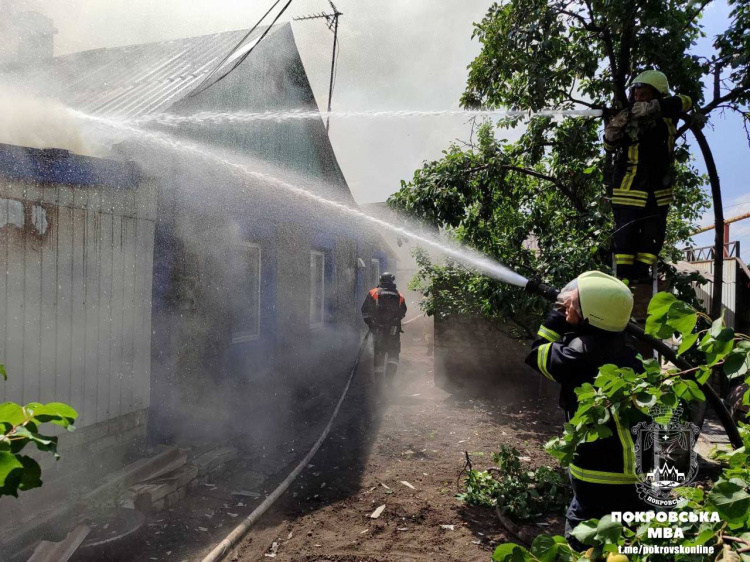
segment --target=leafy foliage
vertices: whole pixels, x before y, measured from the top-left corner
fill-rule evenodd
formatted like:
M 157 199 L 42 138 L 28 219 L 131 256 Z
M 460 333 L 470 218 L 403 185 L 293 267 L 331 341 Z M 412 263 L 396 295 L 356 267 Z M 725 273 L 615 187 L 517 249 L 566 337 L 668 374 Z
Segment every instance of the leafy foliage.
M 465 480 L 466 490 L 457 497 L 470 505 L 480 505 L 490 507 L 497 506 L 502 513 L 517 521 L 525 521 L 545 513 L 563 513 L 569 500 L 569 490 L 562 475 L 549 467 L 543 465 L 535 470 L 524 469 L 519 458 L 519 453 L 515 448 L 502 445 L 500 451 L 492 456 L 497 468 L 486 471 L 470 470 Z
M 23 407 L 13 402 L 0 403 L 0 496 L 7 495 L 18 496 L 18 491 L 25 491 L 42 485 L 40 466 L 32 457 L 21 454 L 25 447 L 33 443 L 38 450 L 52 453 L 57 459 L 57 437 L 39 434 L 39 424 L 50 423 L 64 427 L 69 431 L 75 430 L 73 424 L 77 416 L 76 411 L 68 405 L 60 403 L 30 403 Z M 1 372 L 5 372 L 4 367 Z
M 563 435 L 550 441 L 545 448 L 565 466 L 573 460 L 577 445 L 608 436 L 611 432 L 604 424 L 614 415 L 633 424 L 654 404 L 670 407 L 705 399 L 700 387 L 710 376 L 712 369 L 722 369 L 729 378 L 741 377 L 750 384 L 750 338 L 727 327 L 722 317 L 712 322 L 707 316 L 669 293 L 663 292 L 654 296 L 649 305 L 646 332 L 658 338 L 677 336 L 681 341 L 679 355 L 690 354 L 697 367 L 688 371 L 661 368 L 654 360 L 644 362 L 644 373 L 636 373 L 630 369 L 619 369 L 612 365 L 603 366 L 593 384 L 585 384 L 577 389 L 578 407 L 574 416 L 564 427 Z M 741 424 L 742 447 L 733 451 L 719 453 L 718 458 L 724 466 L 721 476 L 706 492 L 702 486 L 679 488 L 674 492 L 684 500 L 676 512 L 717 513 L 720 520 L 672 523 L 654 520 L 629 528 L 607 517 L 582 523 L 572 532 L 576 539 L 589 548 L 585 555 L 574 552 L 563 537 L 539 536 L 529 550 L 518 545 L 502 544 L 496 550 L 492 560 L 515 561 L 562 560 L 600 560 L 624 546 L 653 545 L 664 544 L 662 539 L 649 536 L 649 530 L 661 527 L 679 528 L 684 537 L 680 544 L 687 546 L 713 546 L 723 560 L 750 560 L 743 548 L 750 548 L 750 425 Z M 704 560 L 706 556 L 690 554 L 647 555 L 631 555 L 631 560 L 670 561 Z M 750 403 L 750 390 L 744 396 L 745 405 Z
M 693 121 L 702 121 L 717 109 L 736 109 L 747 120 L 747 104 L 750 88 L 747 76 L 749 0 L 730 0 L 733 22 L 714 41 L 714 55 L 707 57 L 686 54 L 703 34 L 700 22 L 703 11 L 710 2 L 683 0 L 572 2 L 565 0 L 509 0 L 493 4 L 472 35 L 481 43 L 481 51 L 469 67 L 467 86 L 461 100 L 463 107 L 532 110 L 554 107 L 565 109 L 585 108 L 616 109 L 627 104 L 627 84 L 641 70 L 654 67 L 667 72 L 673 91 L 691 96 L 697 107 Z M 533 272 L 553 284 L 562 285 L 586 268 L 607 271 L 610 266 L 611 229 L 610 196 L 604 186 L 611 170 L 599 142 L 601 124 L 593 119 L 535 117 L 526 122 L 526 130 L 516 143 L 496 138 L 492 125 L 483 125 L 469 144 L 450 146 L 439 160 L 427 163 L 388 202 L 523 273 Z M 675 149 L 675 202 L 670 213 L 664 259 L 679 258 L 678 243 L 686 239 L 706 206 L 707 194 L 701 189 L 707 180 L 696 172 L 687 142 L 681 137 Z M 429 292 L 429 299 L 443 300 L 439 293 L 479 284 L 476 274 L 450 263 L 445 273 L 432 263 L 422 269 L 421 287 Z M 474 295 L 486 301 L 475 308 L 524 324 L 533 304 L 511 304 L 535 298 L 511 292 L 504 295 L 485 287 Z M 713 83 L 710 99 L 704 101 L 703 82 Z M 521 118 L 502 120 L 498 125 L 505 128 L 518 124 Z M 430 284 L 433 274 L 442 277 L 440 284 Z M 427 300 L 428 311 L 438 308 Z

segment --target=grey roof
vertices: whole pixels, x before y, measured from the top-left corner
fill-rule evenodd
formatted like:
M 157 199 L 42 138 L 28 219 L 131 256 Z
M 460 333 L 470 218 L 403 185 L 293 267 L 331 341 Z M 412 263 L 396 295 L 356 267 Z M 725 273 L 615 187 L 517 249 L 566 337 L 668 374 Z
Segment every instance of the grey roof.
M 90 114 L 124 118 L 133 118 L 149 113 L 163 111 L 183 98 L 200 85 L 206 77 L 232 50 L 248 31 L 242 30 L 169 41 L 112 48 L 91 50 L 58 57 L 31 72 L 23 72 L 23 79 L 34 83 L 43 82 L 49 89 L 49 93 L 67 105 Z M 259 28 L 243 42 L 242 46 L 225 64 L 223 68 L 228 68 L 236 58 L 251 48 L 266 28 Z M 275 26 L 268 35 L 275 33 L 282 26 Z

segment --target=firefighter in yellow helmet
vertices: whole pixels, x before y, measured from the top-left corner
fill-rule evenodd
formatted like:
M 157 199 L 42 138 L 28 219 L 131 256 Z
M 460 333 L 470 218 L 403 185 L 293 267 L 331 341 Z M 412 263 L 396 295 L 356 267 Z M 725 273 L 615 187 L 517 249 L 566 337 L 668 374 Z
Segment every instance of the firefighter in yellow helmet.
M 661 72 L 647 69 L 633 79 L 630 91 L 629 106 L 609 121 L 604 131 L 604 149 L 614 153 L 613 174 L 611 178 L 614 221 L 613 243 L 618 277 L 636 282 L 648 280 L 650 267 L 655 263 L 664 242 L 668 209 L 673 199 L 673 156 L 677 122 L 680 115 L 692 108 L 692 100 L 686 95 L 670 96 L 667 77 Z
M 585 383 L 593 383 L 602 365 L 611 364 L 621 368 L 629 367 L 638 372 L 642 372 L 642 365 L 635 351 L 627 345 L 624 331 L 630 319 L 633 305 L 632 293 L 622 281 L 598 271 L 589 271 L 580 275 L 563 289 L 558 299 L 558 305 L 550 313 L 541 326 L 526 362 L 547 378 L 561 385 L 560 404 L 568 421 L 573 417 L 578 406 L 575 389 Z M 580 522 L 593 518 L 599 518 L 613 511 L 637 511 L 644 508 L 635 486 L 637 482 L 634 447 L 629 426 L 641 420 L 630 420 L 630 425 L 620 419 L 613 410 L 606 425 L 611 429 L 611 436 L 577 446 L 575 459 L 570 465 L 570 475 L 574 496 L 567 512 L 566 537 Z

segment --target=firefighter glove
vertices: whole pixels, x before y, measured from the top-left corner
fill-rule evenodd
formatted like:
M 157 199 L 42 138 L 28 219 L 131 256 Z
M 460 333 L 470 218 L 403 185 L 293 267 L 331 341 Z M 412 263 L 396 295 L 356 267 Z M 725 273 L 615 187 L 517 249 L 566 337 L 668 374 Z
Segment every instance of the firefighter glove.
M 647 102 L 635 102 L 632 108 L 631 113 L 634 118 L 639 118 L 648 117 L 659 113 L 661 108 L 660 107 L 659 101 L 655 99 Z
M 624 128 L 628 121 L 629 112 L 626 110 L 621 111 L 609 121 L 605 128 L 604 136 L 606 141 L 610 143 L 616 143 L 622 139 L 624 132 Z

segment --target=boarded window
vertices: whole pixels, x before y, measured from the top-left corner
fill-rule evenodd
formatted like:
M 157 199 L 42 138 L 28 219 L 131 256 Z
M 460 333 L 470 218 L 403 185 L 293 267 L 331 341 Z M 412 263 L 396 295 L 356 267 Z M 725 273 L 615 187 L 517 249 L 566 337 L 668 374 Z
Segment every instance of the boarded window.
M 312 250 L 310 264 L 310 276 L 311 280 L 310 287 L 311 292 L 310 297 L 310 325 L 313 327 L 320 326 L 324 323 L 325 268 L 325 257 L 324 253 Z
M 234 255 L 231 271 L 232 275 L 233 295 L 231 306 L 233 316 L 232 343 L 244 343 L 260 336 L 260 291 L 261 269 L 261 248 L 257 244 L 243 243 L 237 249 Z

